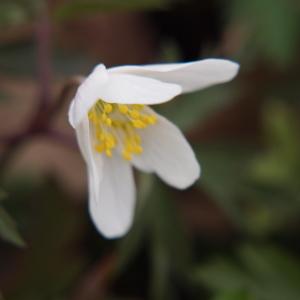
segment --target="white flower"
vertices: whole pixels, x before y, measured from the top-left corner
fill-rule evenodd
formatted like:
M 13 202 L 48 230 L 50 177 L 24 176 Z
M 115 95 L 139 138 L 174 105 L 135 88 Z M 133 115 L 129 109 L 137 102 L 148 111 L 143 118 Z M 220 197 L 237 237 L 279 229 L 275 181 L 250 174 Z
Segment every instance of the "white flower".
M 238 73 L 238 64 L 227 60 L 215 59 L 208 59 L 200 61 L 186 63 L 139 66 L 125 66 L 106 69 L 104 65 L 98 65 L 79 87 L 70 107 L 69 114 L 69 121 L 76 131 L 78 143 L 87 165 L 89 188 L 89 210 L 97 229 L 105 236 L 109 238 L 120 237 L 128 231 L 132 223 L 135 205 L 136 192 L 133 175 L 132 166 L 147 172 L 155 172 L 163 181 L 176 188 L 183 189 L 193 184 L 200 174 L 200 167 L 189 144 L 179 129 L 169 121 L 152 110 L 148 105 L 167 102 L 182 93 L 195 91 L 212 85 L 229 81 Z

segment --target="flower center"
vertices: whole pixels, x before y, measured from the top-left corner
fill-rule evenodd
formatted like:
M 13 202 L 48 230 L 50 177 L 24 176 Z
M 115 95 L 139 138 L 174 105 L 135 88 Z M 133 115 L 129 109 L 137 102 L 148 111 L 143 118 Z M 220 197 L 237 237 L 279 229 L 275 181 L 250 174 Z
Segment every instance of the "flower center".
M 112 151 L 118 147 L 121 151 L 123 158 L 127 160 L 131 160 L 133 155 L 141 154 L 143 150 L 141 138 L 138 131 L 156 123 L 157 119 L 151 110 L 147 106 L 138 104 L 129 105 L 109 103 L 105 102 L 102 100 L 98 100 L 94 106 L 90 110 L 88 114 L 89 119 L 92 125 L 92 133 L 94 136 L 94 147 L 97 152 L 101 153 L 105 153 L 107 157 L 112 157 Z

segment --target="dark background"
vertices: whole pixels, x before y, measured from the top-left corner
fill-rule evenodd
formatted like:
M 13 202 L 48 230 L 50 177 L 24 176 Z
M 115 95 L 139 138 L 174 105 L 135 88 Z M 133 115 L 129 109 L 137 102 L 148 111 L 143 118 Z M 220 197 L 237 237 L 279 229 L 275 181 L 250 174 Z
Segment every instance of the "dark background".
M 300 4 L 295 0 L 215 0 L 209 1 L 193 0 L 77 0 L 73 1 L 1 0 L 0 5 L 0 215 L 0 299 L 13 300 L 72 300 L 125 299 L 296 300 L 300 300 L 300 184 L 300 145 L 299 132 L 300 70 L 299 66 Z M 139 194 L 135 223 L 129 234 L 120 240 L 106 240 L 96 232 L 87 211 L 86 171 L 66 116 L 69 103 L 76 88 L 76 75 L 88 75 L 95 64 L 102 62 L 108 66 L 196 60 L 209 57 L 227 58 L 241 63 L 240 73 L 232 82 L 180 97 L 174 101 L 154 108 L 174 122 L 185 132 L 195 151 L 202 168 L 202 177 L 194 186 L 184 192 L 171 189 L 154 176 L 136 173 Z

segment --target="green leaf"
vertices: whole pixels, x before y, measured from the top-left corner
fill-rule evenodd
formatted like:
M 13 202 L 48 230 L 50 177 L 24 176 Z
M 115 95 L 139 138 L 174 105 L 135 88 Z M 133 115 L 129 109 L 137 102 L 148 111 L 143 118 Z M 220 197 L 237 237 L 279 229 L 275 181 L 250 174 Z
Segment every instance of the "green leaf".
M 239 254 L 246 267 L 253 276 L 257 282 L 256 285 L 256 289 L 255 293 L 259 296 L 267 300 L 279 300 L 284 299 L 295 300 L 300 298 L 300 288 L 299 284 L 300 276 L 300 263 L 291 256 L 279 249 L 271 246 L 257 247 L 248 245 L 241 247 Z
M 203 172 L 201 180 L 197 184 L 209 192 L 221 206 L 225 209 L 228 214 L 235 218 L 240 219 L 240 214 L 237 203 L 239 195 L 245 191 L 247 179 L 247 166 L 254 154 L 253 147 L 249 145 L 227 144 L 213 144 L 205 146 L 201 145 L 195 149 L 198 159 L 201 164 Z
M 25 178 L 15 179 L 11 179 L 12 181 L 7 183 L 6 188 L 8 192 L 7 206 L 18 218 L 25 232 L 30 245 L 22 258 L 22 267 L 18 271 L 18 278 L 14 283 L 14 288 L 9 290 L 6 297 L 10 299 L 21 300 L 52 299 L 65 299 L 66 295 L 66 291 L 69 291 L 75 281 L 79 279 L 79 274 L 83 274 L 83 267 L 86 266 L 86 260 L 91 260 L 79 252 L 74 250 L 83 237 L 82 235 L 84 226 L 88 224 L 88 228 L 92 228 L 88 216 L 85 212 L 83 205 L 78 206 L 74 204 L 68 194 L 60 188 L 56 181 L 39 177 L 34 178 L 27 174 Z
M 133 225 L 131 229 L 124 239 L 120 243 L 119 247 L 118 264 L 117 271 L 120 272 L 125 271 L 128 265 L 134 258 L 137 254 L 144 240 L 145 233 L 148 221 L 148 208 L 150 204 L 151 199 L 149 199 L 153 193 L 154 189 L 154 175 L 144 174 L 139 174 L 138 179 L 138 192 L 137 203 L 138 203 L 135 215 L 135 219 Z
M 247 273 L 240 268 L 240 267 L 236 265 L 235 261 L 219 257 L 219 258 L 214 259 L 208 263 L 200 266 L 193 274 L 193 279 L 197 281 L 201 281 L 207 286 L 212 289 L 217 290 L 224 290 L 228 291 L 238 290 L 242 290 L 246 288 L 251 280 Z
M 174 201 L 171 196 L 170 190 L 156 180 L 155 189 L 155 193 L 149 200 L 151 201 L 151 205 L 149 208 L 149 226 L 151 237 L 152 260 L 151 289 L 151 299 L 177 299 L 173 294 L 174 290 L 171 280 L 171 274 L 176 274 L 182 281 L 187 276 L 189 269 L 191 254 L 190 243 L 186 236 L 182 225 L 180 221 Z
M 237 23 L 247 27 L 247 32 L 251 35 L 248 39 L 248 43 L 246 49 L 249 49 L 248 45 L 257 50 L 257 55 L 264 54 L 265 57 L 278 65 L 285 65 L 292 62 L 293 58 L 297 55 L 297 47 L 299 40 L 300 27 L 299 20 L 299 7 L 295 1 L 279 0 L 275 1 L 271 0 L 255 0 L 251 1 L 243 0 L 235 0 L 232 7 L 233 19 Z
M 44 6 L 44 1 L 36 0 L 2 0 L 0 4 L 0 26 L 6 27 L 11 26 L 21 25 L 25 23 L 34 19 L 38 14 L 43 4 Z
M 281 102 L 273 101 L 266 105 L 263 116 L 265 130 L 266 150 L 259 155 L 257 157 L 253 162 L 251 168 L 251 174 L 254 180 L 266 185 L 278 187 L 285 189 L 290 189 L 298 186 L 298 182 L 297 178 L 300 173 L 300 161 L 299 154 L 300 150 L 299 133 L 299 125 L 297 121 L 297 115 L 289 108 Z
M 182 271 L 184 271 L 190 262 L 190 244 L 185 232 L 176 207 L 175 202 L 170 191 L 161 183 L 156 179 L 155 192 L 150 199 L 151 203 L 151 207 L 149 207 L 149 224 L 152 236 L 153 242 L 161 245 L 165 250 L 170 261 L 172 261 L 172 268 Z
M 168 253 L 163 245 L 159 242 L 153 241 L 152 244 L 152 249 L 151 256 L 152 260 L 151 262 L 152 270 L 150 286 L 150 291 L 151 295 L 150 299 L 164 300 L 168 300 L 174 299 L 172 293 L 172 289 L 170 280 L 171 272 L 171 267 L 172 265 Z
M 16 245 L 16 246 L 23 247 L 25 246 L 25 243 L 19 233 L 15 222 L 7 212 L 1 207 L 0 208 L 0 235 L 3 239 Z
M 5 197 L 6 199 L 7 194 L 6 193 L 3 189 L 0 188 L 0 203 Z
M 70 1 L 58 6 L 54 14 L 57 19 L 62 20 L 76 17 L 80 17 L 84 15 L 98 13 L 96 12 L 111 11 L 131 11 L 162 8 L 166 6 L 170 2 L 167 0 L 146 0 L 142 1 L 138 0 L 130 0 L 126 1 L 122 0 L 77 0 L 75 1 Z
M 234 291 L 223 291 L 217 294 L 216 297 L 213 298 L 213 300 L 255 300 L 256 298 L 250 295 L 247 291 L 241 290 L 236 290 Z
M 205 264 L 198 267 L 194 274 L 194 280 L 201 282 L 215 293 L 215 299 L 228 299 L 233 300 L 237 299 L 280 300 L 284 299 L 293 300 L 300 299 L 300 288 L 299 284 L 300 276 L 300 263 L 287 253 L 277 248 L 270 246 L 263 246 L 243 245 L 237 252 L 235 259 L 225 257 L 211 260 Z M 241 297 L 237 298 L 238 293 L 241 293 Z
M 0 26 L 8 26 L 17 25 L 22 23 L 27 20 L 27 16 L 26 13 L 22 7 L 16 3 L 12 2 L 6 2 L 8 1 L 0 3 Z

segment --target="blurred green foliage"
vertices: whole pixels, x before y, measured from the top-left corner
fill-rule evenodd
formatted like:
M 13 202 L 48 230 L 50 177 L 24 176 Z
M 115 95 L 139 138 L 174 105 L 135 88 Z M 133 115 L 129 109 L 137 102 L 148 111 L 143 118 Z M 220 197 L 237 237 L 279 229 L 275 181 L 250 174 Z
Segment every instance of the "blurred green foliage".
M 34 300 L 47 299 L 64 299 L 66 292 L 76 279 L 79 273 L 87 263 L 86 259 L 80 256 L 80 252 L 76 253 L 75 251 L 70 254 L 68 249 L 76 244 L 76 239 L 82 227 L 82 215 L 83 211 L 78 210 L 72 207 L 71 203 L 58 186 L 52 181 L 42 181 L 32 178 L 27 177 L 26 179 L 20 178 L 6 184 L 6 188 L 8 196 L 6 203 L 6 207 L 10 210 L 14 211 L 20 225 L 23 229 L 27 245 L 22 252 L 28 254 L 23 258 L 16 256 L 22 266 L 18 271 L 18 278 L 20 278 L 13 290 L 10 299 Z M 37 200 L 39 200 L 39 206 L 35 205 Z
M 288 107 L 281 102 L 276 102 L 268 105 L 265 110 L 265 117 L 264 115 L 266 141 L 268 144 L 265 153 L 260 155 L 253 164 L 253 175 L 254 179 L 268 185 L 283 189 L 286 189 L 296 193 L 300 196 L 299 182 L 298 181 L 300 174 L 299 155 L 300 151 L 299 128 L 297 112 L 296 114 L 293 109 Z
M 32 21 L 36 16 L 41 8 L 42 5 L 45 4 L 45 1 L 29 0 L 2 0 L 0 4 L 0 25 L 7 28 L 10 26 L 22 25 L 28 21 Z
M 230 259 L 226 257 L 222 257 L 216 258 L 201 266 L 195 272 L 194 278 L 203 282 L 210 288 L 217 291 L 217 295 L 215 299 L 226 299 L 233 300 L 237 299 L 270 300 L 274 300 L 289 299 L 294 300 L 299 299 L 300 291 L 299 281 L 300 275 L 299 262 L 286 252 L 270 246 L 264 246 L 244 245 L 238 248 L 236 257 Z
M 297 52 L 299 42 L 300 30 L 299 22 L 300 8 L 297 1 L 289 0 L 278 0 L 274 1 L 270 0 L 255 0 L 251 1 L 243 0 L 232 0 L 233 5 L 230 9 L 232 19 L 243 28 L 243 26 L 247 34 L 249 34 L 244 51 L 257 52 L 256 55 L 263 55 L 268 61 L 273 62 L 279 65 L 285 65 L 292 62 L 293 59 Z
M 231 54 L 241 63 L 241 76 L 232 83 L 179 97 L 173 102 L 157 107 L 158 111 L 187 132 L 192 132 L 192 144 L 202 168 L 202 177 L 190 192 L 199 205 L 203 205 L 202 193 L 208 197 L 213 211 L 215 203 L 221 212 L 214 212 L 214 226 L 219 226 L 218 214 L 222 213 L 230 223 L 228 235 L 219 236 L 208 228 L 205 237 L 200 234 L 203 230 L 188 230 L 177 204 L 177 200 L 189 202 L 190 195 L 170 189 L 152 175 L 138 174 L 138 204 L 133 228 L 125 238 L 118 242 L 107 241 L 101 238 L 93 228 L 83 203 L 74 204 L 73 196 L 67 194 L 56 180 L 37 180 L 29 175 L 21 179 L 12 178 L 0 184 L 5 192 L 0 192 L 0 234 L 4 251 L 0 250 L 0 278 L 9 283 L 0 287 L 10 300 L 55 300 L 72 299 L 75 293 L 98 260 L 117 248 L 117 265 L 110 280 L 106 299 L 159 299 L 262 300 L 300 300 L 299 214 L 300 204 L 299 73 L 300 8 L 297 1 L 245 0 L 219 1 L 215 7 L 228 18 L 222 31 L 240 30 L 241 38 L 237 38 L 238 49 Z M 151 0 L 143 1 L 99 0 L 64 1 L 52 9 L 53 25 L 60 26 L 60 21 L 87 16 L 98 12 L 131 11 L 145 12 L 161 10 L 173 13 L 172 8 L 183 1 Z M 204 130 L 208 119 L 218 125 L 218 116 L 229 106 L 239 105 L 236 100 L 260 98 L 258 113 L 259 127 L 254 137 L 241 135 L 216 137 L 211 141 L 203 141 L 198 129 Z M 0 42 L 0 72 L 13 77 L 34 77 L 36 73 L 36 44 L 30 37 L 25 41 Z M 3 30 L 35 22 L 46 2 L 33 0 L 15 0 L 0 2 L 0 25 Z M 67 53 L 56 44 L 51 62 L 56 74 L 65 76 L 89 69 L 93 61 L 79 53 Z M 180 59 L 177 44 L 166 39 L 161 43 L 170 45 L 160 57 Z M 11 98 L 5 91 L 0 91 L 0 98 L 9 99 L 0 103 L 4 106 Z M 233 118 L 239 111 L 229 113 L 228 119 Z M 140 287 L 134 282 L 136 277 L 142 282 Z M 197 6 L 196 1 L 185 2 Z M 128 289 L 122 290 L 122 283 Z M 177 22 L 185 22 L 180 17 Z
M 25 244 L 19 233 L 15 222 L 3 207 L 0 204 L 0 237 L 5 240 L 14 244 L 17 246 L 21 247 L 25 246 Z M 5 191 L 0 190 L 0 203 L 2 204 L 3 199 L 5 199 L 6 195 Z
M 24 247 L 23 246 L 25 245 L 23 240 L 20 235 L 17 229 L 15 222 L 5 210 L 1 207 L 0 208 L 0 235 L 3 239 L 8 241 L 18 246 Z

